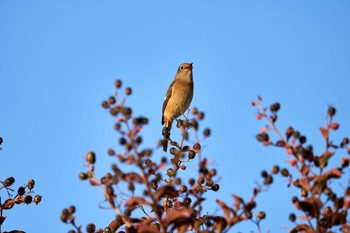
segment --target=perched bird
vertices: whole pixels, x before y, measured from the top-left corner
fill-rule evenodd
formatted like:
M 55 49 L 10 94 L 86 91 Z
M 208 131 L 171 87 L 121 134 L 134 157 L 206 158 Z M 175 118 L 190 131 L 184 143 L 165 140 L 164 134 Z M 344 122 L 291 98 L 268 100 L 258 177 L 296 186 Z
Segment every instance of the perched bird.
M 173 81 L 170 85 L 166 93 L 163 105 L 162 112 L 162 123 L 168 130 L 170 132 L 173 120 L 177 118 L 185 112 L 188 108 L 192 100 L 193 96 L 194 89 L 192 69 L 192 63 L 182 63 L 179 67 Z M 163 149 L 166 153 L 168 145 L 168 137 L 164 137 Z

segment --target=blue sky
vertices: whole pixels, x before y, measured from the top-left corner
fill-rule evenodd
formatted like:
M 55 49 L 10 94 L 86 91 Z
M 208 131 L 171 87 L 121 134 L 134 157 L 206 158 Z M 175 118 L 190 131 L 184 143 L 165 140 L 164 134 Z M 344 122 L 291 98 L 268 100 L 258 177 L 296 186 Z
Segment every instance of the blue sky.
M 214 162 L 221 177 L 221 190 L 208 198 L 213 201 L 218 197 L 232 204 L 230 193 L 235 193 L 248 199 L 261 170 L 270 168 L 275 164 L 287 165 L 287 157 L 281 149 L 265 148 L 256 142 L 255 136 L 264 123 L 255 120 L 256 110 L 249 105 L 260 94 L 267 105 L 278 100 L 282 105 L 278 126 L 283 130 L 291 124 L 308 136 L 308 143 L 317 143 L 315 150 L 321 153 L 324 147 L 318 128 L 325 123 L 325 115 L 328 104 L 333 104 L 338 110 L 336 118 L 341 127 L 334 135 L 334 141 L 339 141 L 344 136 L 350 136 L 349 86 L 350 66 L 350 3 L 346 1 L 225 1 L 215 3 L 211 1 L 90 1 L 0 1 L 0 135 L 4 138 L 3 149 L 0 153 L 2 166 L 0 179 L 11 175 L 15 177 L 17 186 L 26 183 L 30 177 L 36 180 L 36 192 L 44 197 L 40 205 L 20 206 L 6 213 L 7 217 L 2 230 L 20 229 L 29 232 L 44 232 L 50 228 L 58 232 L 66 232 L 69 228 L 60 222 L 59 218 L 62 208 L 75 203 L 79 215 L 77 221 L 85 224 L 94 220 L 100 228 L 106 226 L 115 213 L 97 208 L 97 203 L 103 198 L 101 192 L 78 180 L 78 173 L 83 170 L 83 158 L 87 151 L 94 150 L 98 156 L 97 173 L 104 174 L 113 160 L 105 154 L 110 147 L 117 148 L 118 135 L 113 131 L 113 119 L 101 107 L 101 102 L 113 93 L 113 80 L 122 79 L 125 86 L 133 86 L 134 93 L 127 102 L 134 107 L 135 115 L 145 115 L 151 120 L 144 130 L 145 145 L 154 145 L 159 138 L 162 127 L 160 123 L 162 102 L 167 88 L 174 76 L 178 65 L 183 62 L 194 62 L 195 95 L 192 104 L 207 113 L 201 127 L 210 126 L 213 135 L 205 143 L 204 155 Z M 286 188 L 284 179 L 276 179 L 271 188 L 258 199 L 259 208 L 267 212 L 268 219 L 262 223 L 263 232 L 287 232 L 291 225 L 287 218 L 293 207 L 288 203 L 294 191 Z M 243 232 L 256 231 L 254 224 L 239 224 L 232 232 Z M 214 212 L 213 205 L 209 205 L 208 212 Z M 157 151 L 157 156 L 161 156 L 163 152 Z

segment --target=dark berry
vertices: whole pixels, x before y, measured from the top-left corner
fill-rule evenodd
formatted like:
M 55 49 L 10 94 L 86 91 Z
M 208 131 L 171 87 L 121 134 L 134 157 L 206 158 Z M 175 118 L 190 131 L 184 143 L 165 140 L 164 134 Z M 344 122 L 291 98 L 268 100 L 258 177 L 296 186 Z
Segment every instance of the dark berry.
M 281 175 L 285 177 L 289 176 L 289 171 L 285 168 L 284 167 L 281 171 Z
M 264 178 L 266 178 L 268 175 L 267 171 L 265 170 L 264 169 L 261 173 L 261 176 Z
M 87 153 L 86 156 L 86 161 L 91 164 L 94 164 L 96 161 L 96 154 L 93 152 L 91 151 Z
M 209 137 L 211 133 L 211 130 L 208 128 L 206 128 L 203 133 L 205 137 Z
M 38 195 L 37 194 L 34 198 L 33 202 L 37 205 L 38 204 L 41 202 L 42 196 Z
M 264 184 L 267 185 L 268 185 L 272 184 L 273 180 L 273 177 L 270 175 L 268 175 L 264 180 Z
M 193 148 L 195 151 L 199 151 L 201 149 L 201 145 L 199 143 L 195 143 L 193 146 Z
M 88 177 L 89 176 L 85 173 L 81 172 L 79 175 L 79 178 L 82 180 L 86 180 Z
M 109 149 L 108 151 L 108 155 L 111 156 L 115 155 L 115 151 L 113 149 Z
M 292 199 L 292 203 L 295 203 L 299 201 L 297 197 L 295 196 L 293 196 Z
M 114 83 L 116 88 L 120 88 L 122 85 L 122 81 L 120 80 L 116 80 L 115 83 Z
M 126 139 L 122 137 L 122 138 L 119 139 L 119 143 L 122 145 L 125 145 L 126 143 Z
M 186 205 L 190 205 L 192 201 L 191 198 L 188 197 L 184 199 L 183 203 Z
M 114 96 L 110 96 L 108 100 L 108 103 L 111 105 L 116 103 L 116 100 Z
M 30 204 L 32 202 L 33 198 L 31 195 L 27 195 L 24 200 L 24 201 L 26 204 Z
M 198 118 L 198 120 L 203 120 L 205 115 L 204 112 L 199 112 L 197 116 Z
M 88 224 L 86 228 L 86 232 L 89 233 L 94 233 L 96 229 L 95 225 L 93 224 Z
M 107 101 L 103 101 L 102 103 L 102 107 L 106 109 L 109 108 L 109 103 Z
M 276 166 L 273 166 L 271 173 L 272 171 L 272 174 L 277 174 L 278 173 L 280 169 L 278 165 L 274 165 Z
M 18 192 L 17 192 L 19 196 L 22 196 L 25 192 L 25 188 L 23 187 L 19 187 L 18 190 Z
M 68 213 L 70 214 L 74 214 L 76 210 L 76 207 L 73 205 L 71 205 L 68 209 Z
M 276 112 L 280 110 L 280 104 L 279 103 L 275 103 L 271 105 L 270 106 L 270 111 L 272 112 Z
M 195 107 L 191 109 L 191 113 L 194 115 L 198 114 L 198 109 Z
M 190 159 L 194 159 L 196 155 L 196 152 L 192 150 L 190 150 L 188 154 L 188 158 Z
M 292 136 L 294 131 L 293 127 L 288 127 L 285 134 L 286 134 L 287 141 L 291 136 Z
M 305 136 L 300 136 L 299 139 L 300 144 L 302 144 L 306 143 L 306 139 L 307 140 Z
M 184 193 L 187 192 L 187 186 L 186 185 L 182 185 L 180 188 L 180 192 Z
M 212 190 L 216 192 L 218 191 L 220 187 L 219 184 L 214 184 L 216 185 L 212 186 L 211 190 Z
M 10 186 L 15 182 L 15 178 L 13 177 L 9 177 L 5 180 L 4 184 L 6 187 Z
M 121 124 L 120 123 L 116 123 L 114 126 L 115 131 L 116 130 L 120 130 L 121 128 Z
M 129 87 L 125 89 L 126 96 L 127 95 L 131 95 L 132 93 L 132 89 Z
M 257 214 L 257 217 L 260 219 L 264 219 L 266 216 L 265 212 L 261 211 Z
M 342 141 L 340 145 L 340 147 L 346 147 L 349 143 L 349 138 L 345 137 Z
M 296 140 L 297 139 L 300 137 L 300 132 L 298 131 L 293 131 L 293 136 Z
M 334 106 L 329 106 L 328 109 L 328 114 L 331 118 L 332 117 L 336 114 L 336 108 L 332 107 Z
M 291 222 L 295 222 L 296 218 L 296 215 L 294 213 L 290 213 L 289 215 L 289 219 Z
M 27 183 L 27 187 L 30 191 L 31 190 L 33 189 L 35 184 L 35 180 L 31 179 L 29 179 Z
M 269 135 L 266 133 L 259 133 L 256 137 L 256 139 L 260 142 L 267 142 L 269 139 Z
M 170 168 L 167 170 L 167 175 L 170 177 L 174 177 L 176 175 L 176 171 L 174 169 Z
M 150 187 L 155 190 L 157 190 L 158 186 L 158 182 L 156 180 L 152 180 L 154 181 L 151 181 Z

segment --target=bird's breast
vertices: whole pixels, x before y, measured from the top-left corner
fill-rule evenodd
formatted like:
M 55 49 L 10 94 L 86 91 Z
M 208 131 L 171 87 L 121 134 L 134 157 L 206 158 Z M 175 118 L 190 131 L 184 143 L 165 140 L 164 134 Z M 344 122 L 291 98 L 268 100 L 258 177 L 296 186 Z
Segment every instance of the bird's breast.
M 173 87 L 172 94 L 169 100 L 166 108 L 164 112 L 165 115 L 170 117 L 173 116 L 177 118 L 185 112 L 189 106 L 192 100 L 193 96 L 193 83 L 191 82 L 176 82 Z

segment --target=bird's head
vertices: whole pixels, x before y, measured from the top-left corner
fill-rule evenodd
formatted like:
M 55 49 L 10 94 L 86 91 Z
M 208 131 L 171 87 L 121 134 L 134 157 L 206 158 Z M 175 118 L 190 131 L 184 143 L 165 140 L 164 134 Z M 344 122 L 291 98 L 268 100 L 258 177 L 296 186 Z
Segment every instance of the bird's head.
M 194 63 L 184 63 L 180 65 L 178 69 L 178 72 L 192 71 L 192 64 Z

